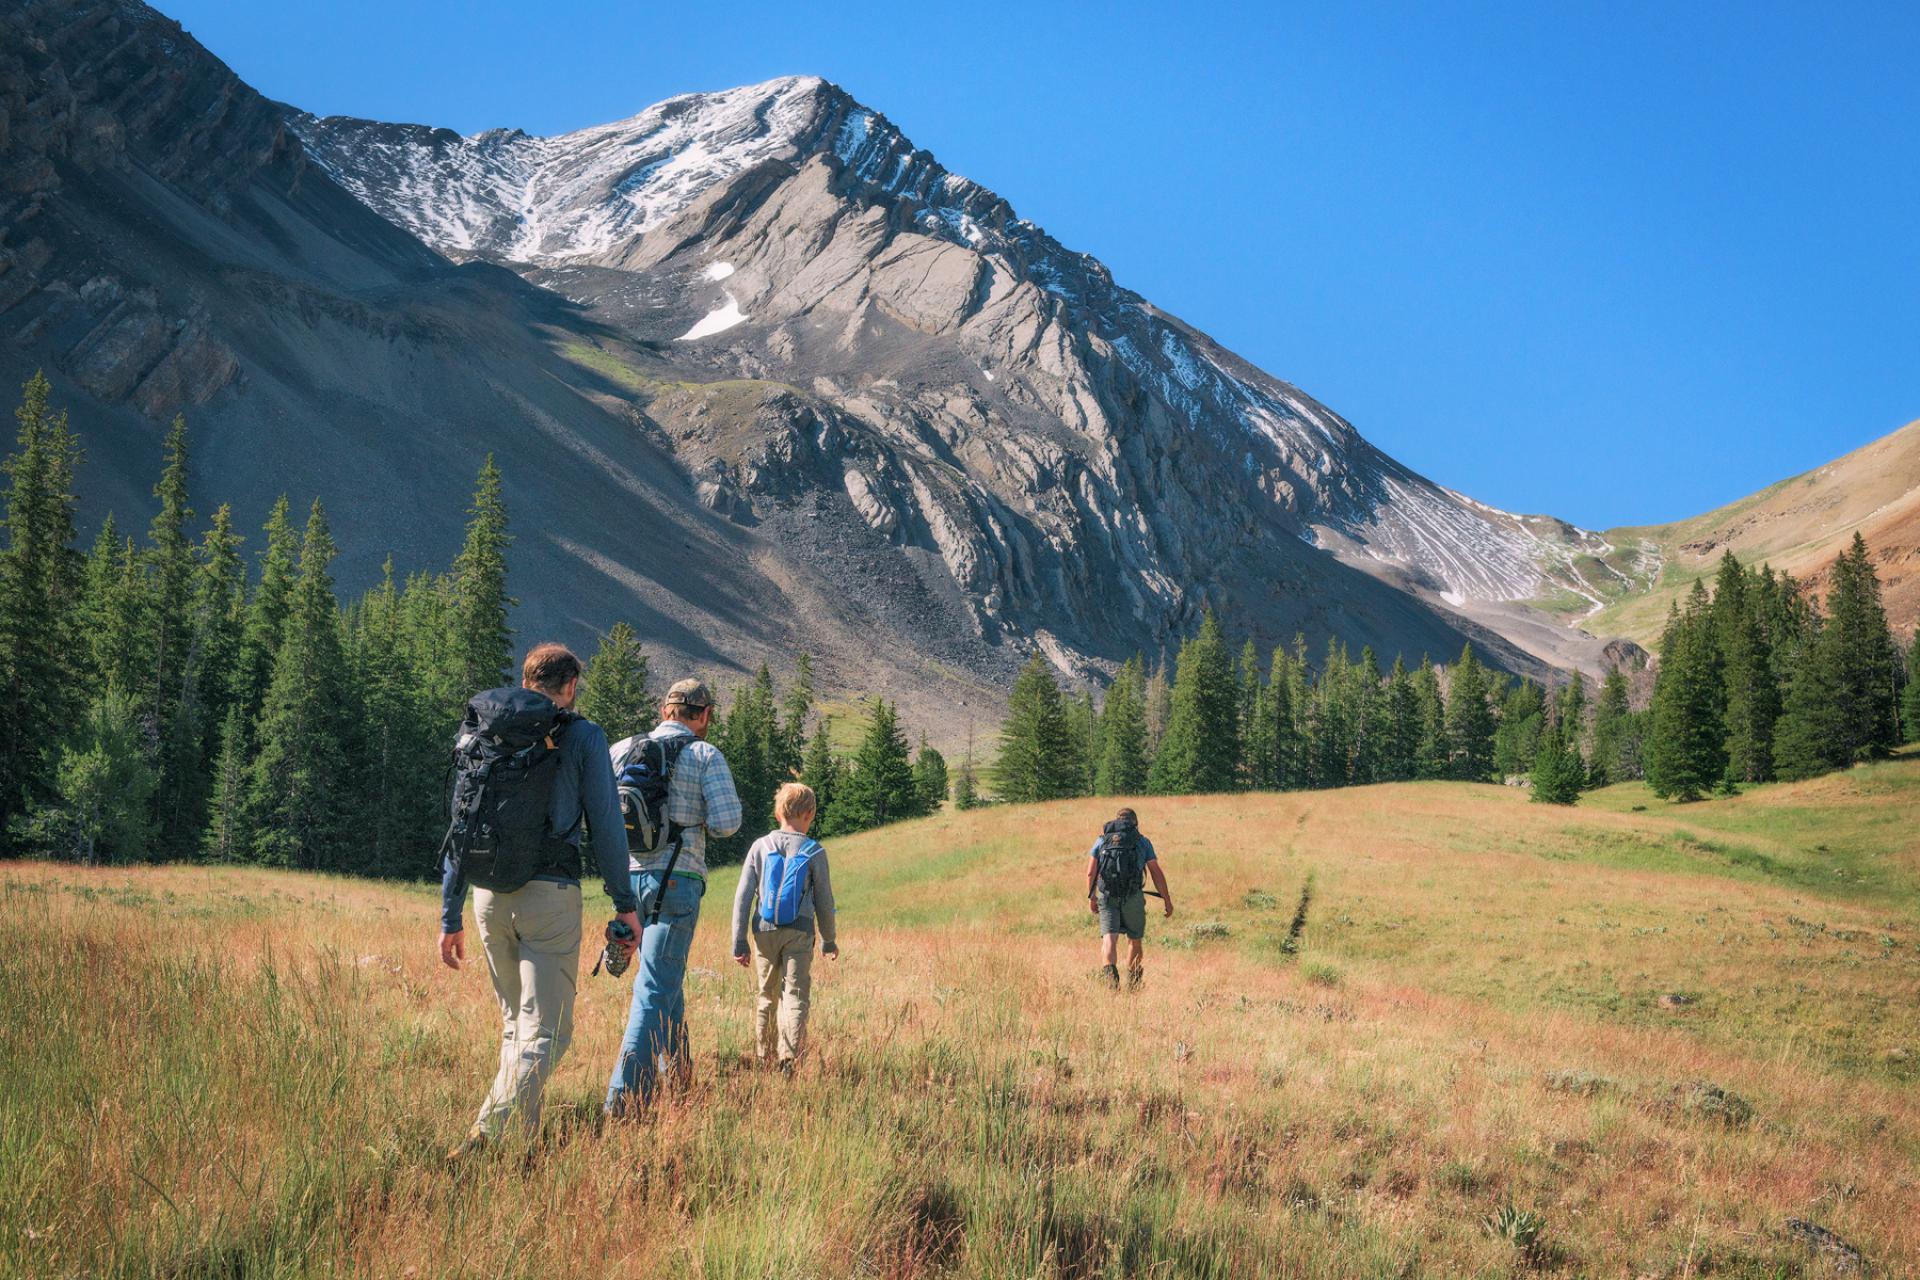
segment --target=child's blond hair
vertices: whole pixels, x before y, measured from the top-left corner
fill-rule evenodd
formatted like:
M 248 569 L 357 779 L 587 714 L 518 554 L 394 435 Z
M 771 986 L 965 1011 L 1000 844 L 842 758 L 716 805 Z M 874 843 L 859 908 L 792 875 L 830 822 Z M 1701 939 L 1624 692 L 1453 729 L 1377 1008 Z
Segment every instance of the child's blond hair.
M 788 782 L 780 786 L 774 799 L 775 816 L 784 822 L 816 814 L 816 796 L 811 788 L 799 782 Z

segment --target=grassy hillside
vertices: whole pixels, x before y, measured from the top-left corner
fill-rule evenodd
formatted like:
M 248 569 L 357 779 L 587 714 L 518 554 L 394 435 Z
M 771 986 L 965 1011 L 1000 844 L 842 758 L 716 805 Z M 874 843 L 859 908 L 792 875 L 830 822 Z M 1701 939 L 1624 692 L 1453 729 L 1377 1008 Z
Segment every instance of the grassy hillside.
M 483 971 L 440 969 L 427 891 L 238 869 L 0 866 L 0 1161 L 0 1273 L 130 1276 L 1060 1276 L 1821 1275 L 1824 1264 L 1784 1223 L 1807 1218 L 1856 1243 L 1883 1275 L 1920 1269 L 1920 906 L 1920 761 L 1900 760 L 1815 782 L 1678 808 L 1619 787 L 1565 812 L 1498 788 L 1424 783 L 1315 794 L 1138 802 L 1166 864 L 1180 914 L 1150 923 L 1148 989 L 1119 997 L 1097 989 L 1081 859 L 1108 805 L 1088 801 L 947 815 L 833 844 L 845 958 L 816 964 L 816 1056 L 792 1083 L 746 1070 L 751 995 L 725 953 L 730 873 L 712 885 L 688 983 L 699 1079 L 650 1123 L 597 1131 L 595 1117 L 629 988 L 585 973 L 573 1050 L 553 1081 L 547 1142 L 448 1171 L 437 1159 L 475 1109 L 495 1058 L 493 1001 Z M 1507 1205 L 1544 1215 L 1542 1242 L 1530 1253 L 1488 1232 L 1482 1220 Z M 1283 941 L 1308 877 L 1313 891 L 1297 955 Z
M 1696 579 L 1711 575 L 1727 549 L 1749 563 L 1769 562 L 1819 587 L 1834 558 L 1847 548 L 1856 529 L 1868 540 L 1883 585 L 1889 616 L 1902 636 L 1909 634 L 1920 615 L 1920 449 L 1920 422 L 1913 423 L 1814 470 L 1784 480 L 1708 513 L 1669 524 L 1608 530 L 1606 536 L 1617 548 L 1622 565 L 1650 549 L 1662 566 L 1645 591 L 1631 591 L 1586 617 L 1587 601 L 1567 601 L 1561 611 L 1595 635 L 1624 635 L 1646 644 L 1658 639 L 1670 603 L 1683 597 Z

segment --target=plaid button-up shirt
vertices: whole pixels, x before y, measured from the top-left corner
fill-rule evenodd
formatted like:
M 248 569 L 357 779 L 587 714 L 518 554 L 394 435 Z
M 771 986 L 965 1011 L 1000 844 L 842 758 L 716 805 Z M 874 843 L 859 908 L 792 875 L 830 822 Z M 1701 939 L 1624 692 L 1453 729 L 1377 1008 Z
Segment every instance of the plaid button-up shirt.
M 671 775 L 667 804 L 667 819 L 685 828 L 674 872 L 706 877 L 705 854 L 708 833 L 723 837 L 737 832 L 743 822 L 743 808 L 725 758 L 716 746 L 698 739 L 683 747 Z M 671 852 L 665 843 L 644 861 L 630 857 L 630 867 L 635 872 L 664 870 Z M 679 735 L 692 736 L 691 730 L 678 721 L 666 720 L 647 736 L 663 739 Z M 624 741 L 612 749 L 615 760 L 621 758 L 632 740 Z

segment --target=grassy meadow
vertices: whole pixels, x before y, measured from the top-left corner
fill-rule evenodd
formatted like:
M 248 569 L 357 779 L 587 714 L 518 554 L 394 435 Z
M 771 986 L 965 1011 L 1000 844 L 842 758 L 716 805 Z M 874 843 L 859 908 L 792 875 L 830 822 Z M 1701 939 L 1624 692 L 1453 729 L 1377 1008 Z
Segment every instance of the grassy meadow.
M 1920 759 L 1901 759 L 1812 782 L 1675 807 L 1623 786 L 1556 810 L 1499 787 L 1412 783 L 1323 793 L 1139 800 L 1143 826 L 1161 851 L 1179 913 L 1150 919 L 1145 991 L 1112 996 L 1098 987 L 1083 862 L 1109 801 L 953 813 L 832 843 L 844 957 L 815 963 L 814 1056 L 792 1081 L 749 1070 L 750 982 L 727 958 L 732 872 L 714 877 L 687 986 L 698 1070 L 693 1084 L 643 1123 L 600 1128 L 596 1114 L 624 1016 L 629 982 L 582 976 L 574 1046 L 552 1082 L 544 1141 L 445 1166 L 495 1067 L 497 1023 L 483 967 L 444 971 L 435 954 L 435 896 L 424 889 L 240 869 L 0 867 L 0 1274 L 118 1276 L 1061 1276 L 1822 1276 L 1847 1263 L 1786 1226 L 1807 1219 L 1859 1248 L 1877 1276 L 1920 1273 Z

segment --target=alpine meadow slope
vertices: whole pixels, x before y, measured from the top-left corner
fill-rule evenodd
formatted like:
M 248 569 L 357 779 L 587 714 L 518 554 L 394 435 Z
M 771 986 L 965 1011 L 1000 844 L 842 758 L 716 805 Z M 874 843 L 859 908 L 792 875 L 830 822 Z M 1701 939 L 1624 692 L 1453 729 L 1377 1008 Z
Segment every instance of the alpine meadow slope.
M 1868 543 L 1890 621 L 1900 636 L 1909 638 L 1920 619 L 1920 422 L 1912 423 L 1821 466 L 1704 514 L 1667 524 L 1609 530 L 1607 539 L 1622 549 L 1622 563 L 1639 562 L 1643 587 L 1621 593 L 1585 624 L 1651 643 L 1658 636 L 1670 604 L 1682 597 L 1696 579 L 1712 576 L 1722 555 L 1730 552 L 1747 564 L 1769 563 L 1808 583 L 1823 597 L 1833 565 L 1858 531 Z
M 371 1274 L 1046 1276 L 1148 1275 L 1812 1277 L 1845 1246 L 1881 1276 L 1915 1271 L 1920 967 L 1913 823 L 1920 814 L 1920 761 L 1910 758 L 1682 807 L 1652 805 L 1640 784 L 1604 789 L 1571 813 L 1496 787 L 1427 782 L 1326 792 L 1136 800 L 1166 866 L 1179 914 L 1148 922 L 1146 989 L 1130 996 L 1099 989 L 1083 854 L 1112 800 L 955 812 L 831 842 L 843 958 L 815 965 L 812 1058 L 791 1081 L 751 1070 L 752 982 L 731 964 L 723 910 L 696 935 L 687 985 L 696 1079 L 644 1126 L 593 1124 L 625 1014 L 626 985 L 583 975 L 572 1048 L 550 1084 L 544 1141 L 450 1173 L 439 1158 L 496 1052 L 497 1012 L 483 971 L 445 971 L 433 951 L 431 890 L 243 868 L 0 866 L 0 904 L 14 941 L 0 957 L 0 1073 L 28 1087 L 0 1091 L 0 1269 L 117 1276 Z M 144 1051 L 115 1057 L 96 1048 L 137 1023 Z M 1541 1221 L 1526 1239 L 1498 1227 L 1524 1213 Z M 716 872 L 710 903 L 731 898 L 732 868 Z M 1310 882 L 1304 928 L 1290 923 Z
M 320 496 L 354 534 L 338 570 L 348 590 L 373 582 L 389 549 L 401 571 L 445 561 L 457 544 L 466 488 L 486 452 L 497 454 L 520 539 L 512 561 L 522 637 L 552 634 L 579 644 L 623 618 L 665 662 L 730 676 L 813 651 L 825 690 L 882 692 L 952 743 L 956 707 L 990 721 L 1011 672 L 1037 647 L 1068 677 L 1097 681 L 1131 653 L 1169 651 L 1208 607 L 1232 613 L 1266 642 L 1332 635 L 1384 655 L 1450 657 L 1470 638 L 1497 664 L 1526 671 L 1602 661 L 1599 641 L 1512 611 L 1557 590 L 1580 591 L 1611 548 L 1561 521 L 1499 513 L 1415 474 L 1378 452 L 1336 414 L 1114 283 L 1100 262 L 1062 247 L 991 192 L 951 173 L 834 85 L 806 77 L 670 100 L 629 120 L 551 139 L 317 118 L 263 100 L 173 22 L 132 0 L 26 0 L 7 9 L 0 76 L 8 133 L 0 211 L 0 375 L 16 383 L 45 366 L 91 452 L 84 512 L 142 518 L 163 420 L 184 410 L 195 429 L 198 488 L 234 500 L 238 525 L 253 528 L 276 496 Z

